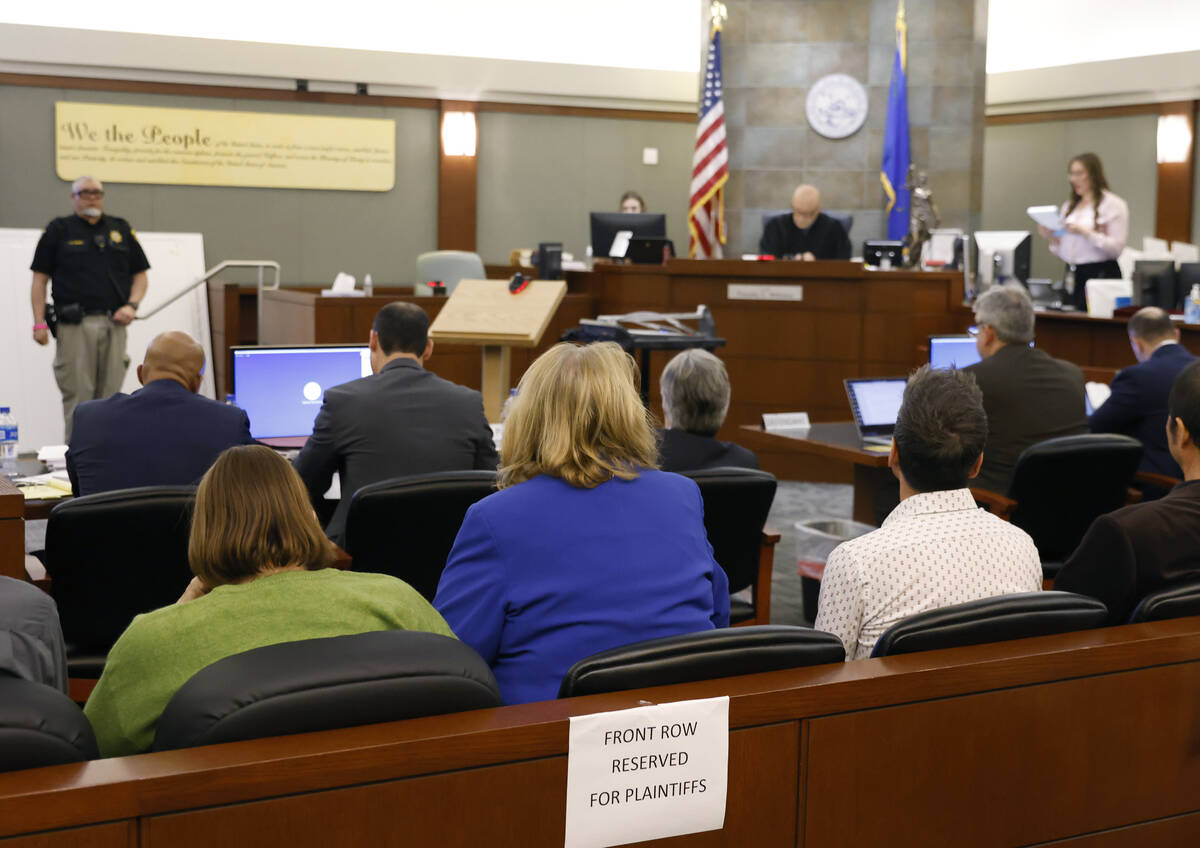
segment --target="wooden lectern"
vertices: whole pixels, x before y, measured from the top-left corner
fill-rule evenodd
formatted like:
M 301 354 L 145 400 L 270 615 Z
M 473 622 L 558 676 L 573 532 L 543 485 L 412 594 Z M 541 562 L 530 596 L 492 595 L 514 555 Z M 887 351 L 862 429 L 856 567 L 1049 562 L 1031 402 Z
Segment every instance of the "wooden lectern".
M 510 347 L 532 347 L 537 345 L 565 295 L 567 286 L 565 281 L 541 280 L 532 281 L 519 294 L 511 294 L 506 280 L 461 280 L 429 328 L 431 338 L 442 343 L 478 345 L 482 347 L 482 393 L 485 414 L 489 422 L 497 422 L 511 382 Z

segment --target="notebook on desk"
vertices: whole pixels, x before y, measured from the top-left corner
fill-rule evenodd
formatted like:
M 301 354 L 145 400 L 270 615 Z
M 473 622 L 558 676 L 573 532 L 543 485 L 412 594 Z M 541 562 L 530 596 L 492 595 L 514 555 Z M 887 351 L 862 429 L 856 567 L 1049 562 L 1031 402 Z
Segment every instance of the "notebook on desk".
M 299 345 L 295 346 L 251 346 L 233 348 L 232 386 L 234 403 L 248 413 L 252 437 L 277 448 L 300 448 L 311 434 L 316 416 L 322 405 L 325 390 L 372 373 L 369 348 L 365 345 Z
M 904 376 L 880 378 L 863 378 L 845 379 L 844 383 L 854 420 L 860 438 L 865 444 L 890 445 L 907 380 Z

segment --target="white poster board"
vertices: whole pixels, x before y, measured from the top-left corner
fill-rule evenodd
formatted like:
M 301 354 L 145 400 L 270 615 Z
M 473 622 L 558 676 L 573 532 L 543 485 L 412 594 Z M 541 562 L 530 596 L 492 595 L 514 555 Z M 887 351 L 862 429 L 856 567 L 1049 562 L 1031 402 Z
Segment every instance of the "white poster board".
M 20 428 L 19 451 L 32 453 L 45 444 L 62 444 L 64 435 L 61 398 L 53 373 L 54 341 L 42 348 L 33 341 L 30 296 L 31 272 L 29 268 L 41 229 L 0 229 L 0 285 L 4 305 L 0 312 L 0 405 L 12 407 Z M 138 310 L 145 315 L 205 273 L 202 235 L 197 233 L 137 233 L 150 264 L 148 291 Z M 206 286 L 202 286 L 153 318 L 136 320 L 128 329 L 128 353 L 131 363 L 121 390 L 128 393 L 140 388 L 135 371 L 150 340 L 158 333 L 174 329 L 186 331 L 202 344 L 208 363 L 200 392 L 212 398 L 215 392 L 211 369 L 212 353 Z

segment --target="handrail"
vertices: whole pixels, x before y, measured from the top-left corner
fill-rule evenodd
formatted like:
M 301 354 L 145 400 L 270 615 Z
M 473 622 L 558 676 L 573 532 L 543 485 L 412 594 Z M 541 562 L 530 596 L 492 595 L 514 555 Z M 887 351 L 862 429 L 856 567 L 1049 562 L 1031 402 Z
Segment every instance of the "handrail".
M 277 290 L 280 286 L 280 264 L 272 260 L 225 260 L 207 271 L 199 278 L 151 311 L 136 317 L 141 320 L 151 318 L 199 286 L 205 284 L 222 271 L 228 268 L 257 268 L 257 293 L 259 301 L 259 332 L 261 337 L 261 293 L 265 290 Z M 268 286 L 264 284 L 264 270 L 268 268 L 274 270 L 274 282 Z

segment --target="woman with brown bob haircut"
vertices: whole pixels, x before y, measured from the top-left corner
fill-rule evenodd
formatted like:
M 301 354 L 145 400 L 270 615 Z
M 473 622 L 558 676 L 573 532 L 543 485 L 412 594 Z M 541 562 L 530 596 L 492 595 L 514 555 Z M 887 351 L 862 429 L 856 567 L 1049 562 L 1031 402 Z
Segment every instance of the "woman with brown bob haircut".
M 581 347 L 560 343 L 536 359 L 523 376 L 504 430 L 498 491 L 469 508 L 444 571 L 434 603 L 458 635 L 489 661 L 507 704 L 553 699 L 568 668 L 581 658 L 606 649 L 647 639 L 727 626 L 729 615 L 728 580 L 713 558 L 703 523 L 703 507 L 698 487 L 689 479 L 657 470 L 654 428 L 637 392 L 637 368 L 632 358 L 611 342 Z
M 127 755 L 150 749 L 158 720 L 172 695 L 195 673 L 222 658 L 269 644 L 392 629 L 415 630 L 454 635 L 425 599 L 405 583 L 387 575 L 334 570 L 335 547 L 322 533 L 302 482 L 289 463 L 268 448 L 256 445 L 231 448 L 223 452 L 199 483 L 189 540 L 188 559 L 195 576 L 176 604 L 135 617 L 110 652 L 102 675 L 85 708 L 103 756 Z

